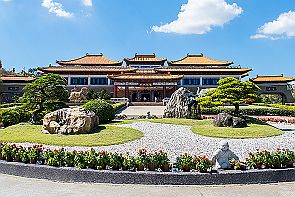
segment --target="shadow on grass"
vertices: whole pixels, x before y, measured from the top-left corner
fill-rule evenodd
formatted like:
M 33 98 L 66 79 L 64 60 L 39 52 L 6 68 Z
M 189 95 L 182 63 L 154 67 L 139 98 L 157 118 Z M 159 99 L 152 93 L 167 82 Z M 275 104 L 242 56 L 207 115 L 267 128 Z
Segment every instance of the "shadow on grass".
M 250 117 L 246 117 L 247 124 L 248 123 L 260 125 L 270 125 L 268 124 L 264 121 L 262 121 L 256 118 Z
M 98 126 L 98 127 L 89 132 L 88 134 L 94 134 L 99 133 L 107 128 L 104 126 Z

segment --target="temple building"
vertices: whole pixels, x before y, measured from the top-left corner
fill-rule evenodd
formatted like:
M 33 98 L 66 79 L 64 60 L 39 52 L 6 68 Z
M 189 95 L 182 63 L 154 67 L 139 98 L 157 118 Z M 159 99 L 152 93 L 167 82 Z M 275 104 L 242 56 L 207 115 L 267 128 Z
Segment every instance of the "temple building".
M 253 78 L 249 80 L 253 82 L 256 84 L 260 87 L 260 93 L 263 94 L 276 94 L 281 96 L 282 98 L 282 104 L 295 102 L 295 100 L 293 96 L 292 95 L 293 88 L 291 84 L 291 82 L 295 81 L 295 78 L 289 77 L 283 75 L 271 76 L 258 76 L 258 75 L 254 78 Z
M 240 79 L 248 74 L 251 68 L 232 67 L 233 62 L 215 60 L 204 56 L 203 54 L 195 55 L 189 54 L 182 59 L 175 61 L 169 61 L 165 58 L 160 58 L 153 54 L 137 54 L 133 57 L 124 59 L 125 64 L 121 61 L 114 61 L 107 58 L 101 54 L 87 54 L 84 56 L 76 59 L 64 61 L 57 61 L 58 66 L 51 66 L 38 69 L 44 73 L 56 73 L 66 78 L 68 82 L 68 88 L 75 88 L 87 87 L 97 91 L 105 89 L 110 93 L 112 97 L 122 97 L 129 98 L 132 102 L 151 101 L 160 101 L 164 98 L 169 97 L 177 88 L 182 86 L 187 88 L 196 93 L 197 90 L 208 88 L 217 87 L 217 83 L 219 79 L 230 76 Z
M 14 97 L 18 97 L 22 95 L 24 91 L 23 92 L 23 87 L 27 84 L 32 82 L 36 79 L 34 77 L 28 76 L 8 75 L 3 75 L 1 76 L 0 77 L 1 84 L 0 87 L 0 103 L 9 103 L 14 102 Z

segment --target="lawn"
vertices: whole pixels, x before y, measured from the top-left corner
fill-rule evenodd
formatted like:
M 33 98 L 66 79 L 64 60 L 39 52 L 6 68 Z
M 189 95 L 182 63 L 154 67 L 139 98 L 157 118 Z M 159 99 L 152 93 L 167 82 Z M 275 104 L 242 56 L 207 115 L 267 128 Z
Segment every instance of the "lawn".
M 42 126 L 41 125 L 17 124 L 19 125 L 14 125 L 1 130 L 0 131 L 0 142 L 9 142 L 13 143 L 28 142 L 41 144 L 45 144 L 65 146 L 105 146 L 109 145 L 126 143 L 126 142 L 141 138 L 144 134 L 136 129 L 120 127 L 112 125 L 101 125 L 96 131 L 91 134 L 73 135 L 67 135 L 45 134 L 41 133 Z
M 162 119 L 156 119 L 142 120 L 157 123 L 169 124 L 182 125 L 191 126 L 193 133 L 201 135 L 210 137 L 225 138 L 235 138 L 239 139 L 244 138 L 256 138 L 269 137 L 279 135 L 283 133 L 282 131 L 270 126 L 263 122 L 248 123 L 248 127 L 244 128 L 217 127 L 213 126 L 213 120 L 202 120 L 182 119 L 174 119 L 166 118 Z M 131 123 L 136 120 L 128 120 L 118 123 L 122 124 Z

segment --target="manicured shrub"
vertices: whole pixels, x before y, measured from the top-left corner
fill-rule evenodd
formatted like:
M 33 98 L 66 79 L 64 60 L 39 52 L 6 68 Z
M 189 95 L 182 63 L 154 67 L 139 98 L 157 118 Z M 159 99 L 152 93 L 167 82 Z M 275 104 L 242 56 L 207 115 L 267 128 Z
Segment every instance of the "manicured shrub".
M 0 111 L 0 122 L 2 122 L 3 123 L 5 127 L 9 126 L 23 122 L 27 122 L 30 120 L 31 116 L 31 112 L 28 111 L 22 107 L 18 107 L 20 108 L 17 108 L 5 110 Z
M 83 109 L 84 108 L 95 113 L 99 118 L 99 123 L 103 123 L 102 124 L 109 122 L 114 119 L 114 110 L 111 104 L 104 100 L 92 100 L 94 101 L 90 101 L 83 105 Z
M 116 112 L 122 109 L 122 108 L 126 106 L 126 103 L 124 102 L 119 102 L 121 103 L 117 103 L 112 105 L 114 109 L 114 112 Z

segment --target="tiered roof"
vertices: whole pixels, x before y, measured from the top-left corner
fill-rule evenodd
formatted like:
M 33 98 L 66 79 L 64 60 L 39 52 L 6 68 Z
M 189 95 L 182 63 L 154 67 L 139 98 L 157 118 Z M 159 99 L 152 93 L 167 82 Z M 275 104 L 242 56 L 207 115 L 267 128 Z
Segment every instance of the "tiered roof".
M 260 83 L 277 82 L 290 82 L 295 81 L 295 78 L 285 76 L 281 75 L 273 76 L 258 76 L 258 75 L 250 80 L 254 82 L 255 83 Z
M 127 65 L 134 64 L 145 65 L 159 65 L 163 66 L 164 64 L 167 60 L 166 58 L 160 58 L 156 57 L 155 53 L 153 54 L 137 54 L 137 52 L 133 58 L 125 58 L 124 61 L 125 61 Z
M 233 62 L 223 61 L 216 60 L 206 57 L 202 54 L 195 55 L 191 54 L 187 54 L 187 56 L 179 60 L 167 62 L 170 67 L 174 66 L 181 67 L 202 66 L 228 66 L 232 64 L 233 64 Z
M 1 76 L 0 79 L 4 82 L 2 83 L 18 82 L 31 82 L 35 80 L 35 78 L 30 76 L 23 76 L 11 75 L 7 75 L 5 76 Z
M 252 70 L 251 68 L 201 68 L 195 67 L 197 68 L 191 67 L 186 67 L 182 68 L 176 67 L 169 67 L 167 68 L 156 68 L 155 70 L 162 73 L 183 73 L 190 74 L 188 73 L 195 74 L 206 74 L 210 75 L 215 74 L 226 74 L 241 75 L 246 73 Z
M 183 75 L 179 75 L 163 74 L 138 74 L 124 73 L 126 74 L 116 75 L 108 75 L 108 79 L 109 78 L 115 81 L 130 81 L 134 80 L 151 81 L 178 81 L 183 78 Z
M 101 72 L 120 72 L 118 73 L 125 72 L 132 72 L 137 70 L 134 68 L 118 67 L 120 66 L 115 67 L 109 66 L 108 67 L 102 66 L 48 66 L 50 67 L 41 68 L 37 68 L 41 71 L 45 73 L 51 73 L 49 72 L 60 73 L 69 73 L 80 72 L 84 73 Z
M 88 65 L 95 66 L 93 65 L 100 66 L 121 66 L 122 64 L 122 62 L 111 60 L 103 56 L 103 54 L 90 54 L 86 53 L 86 55 L 82 57 L 70 60 L 64 61 L 55 61 L 60 65 L 73 65 L 88 66 Z

